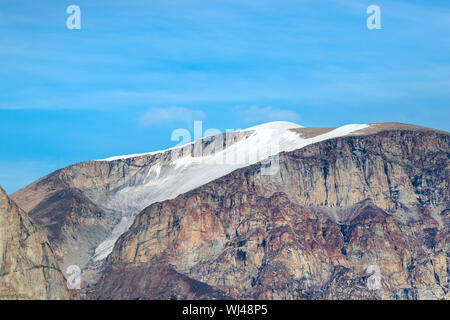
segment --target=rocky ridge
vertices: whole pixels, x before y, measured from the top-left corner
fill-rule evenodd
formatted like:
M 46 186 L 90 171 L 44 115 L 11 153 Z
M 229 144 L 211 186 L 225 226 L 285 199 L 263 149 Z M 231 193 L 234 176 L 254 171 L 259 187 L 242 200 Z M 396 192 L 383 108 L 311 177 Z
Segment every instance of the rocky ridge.
M 214 288 L 233 298 L 268 299 L 449 299 L 449 178 L 450 134 L 425 129 L 397 128 L 326 140 L 279 156 L 280 169 L 274 177 L 261 175 L 261 163 L 246 167 L 170 200 L 152 204 L 138 215 L 130 229 L 120 237 L 106 263 L 106 269 L 97 285 L 91 288 L 92 297 L 106 297 L 113 278 L 118 288 L 124 285 L 117 276 L 115 266 L 121 265 L 121 273 L 132 274 L 134 268 L 171 266 L 177 272 Z M 379 270 L 381 287 L 373 289 L 366 282 L 375 276 L 374 270 Z M 140 290 L 127 293 L 120 290 L 116 292 L 121 298 L 134 299 L 142 296 Z M 162 298 L 157 293 L 145 298 Z
M 249 298 L 286 299 L 448 299 L 449 133 L 410 125 L 381 123 L 342 132 L 342 128 L 310 128 L 294 127 L 285 142 L 296 141 L 295 134 L 303 139 L 296 150 L 277 154 L 268 161 L 230 168 L 195 188 L 183 183 L 172 183 L 173 189 L 167 194 L 166 178 L 182 181 L 186 168 L 185 159 L 215 155 L 220 145 L 230 138 L 233 144 L 250 139 L 252 130 L 203 139 L 173 151 L 160 152 L 81 163 L 57 171 L 11 195 L 48 233 L 57 257 L 63 268 L 70 264 L 89 266 L 106 240 L 114 249 L 106 261 L 98 260 L 91 276 L 88 271 L 84 275 L 87 298 L 124 299 L 197 299 Z M 367 284 L 374 278 L 373 270 L 379 270 L 382 287 L 372 291 Z M 278 163 L 274 175 L 266 175 L 268 164 Z M 175 176 L 168 175 L 174 168 L 178 170 Z M 140 209 L 146 208 L 134 219 Z
M 48 299 L 52 300 L 73 298 L 77 295 L 71 293 L 67 288 L 65 280 L 58 266 L 52 250 L 48 242 L 44 231 L 39 229 L 24 211 L 19 208 L 6 194 L 4 190 L 0 186 L 0 299 L 14 300 L 18 299 L 23 300 Z

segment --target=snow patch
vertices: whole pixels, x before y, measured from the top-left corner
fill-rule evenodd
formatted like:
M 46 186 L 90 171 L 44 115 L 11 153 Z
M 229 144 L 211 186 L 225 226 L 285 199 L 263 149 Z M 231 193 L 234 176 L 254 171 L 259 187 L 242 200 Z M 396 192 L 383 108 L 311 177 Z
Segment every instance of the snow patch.
M 95 251 L 94 261 L 105 259 L 112 251 L 115 243 L 120 236 L 129 229 L 136 215 L 153 203 L 175 198 L 175 197 L 228 174 L 237 169 L 257 163 L 282 152 L 287 152 L 302 148 L 308 145 L 322 141 L 347 135 L 355 131 L 367 128 L 368 124 L 353 124 L 340 127 L 321 135 L 306 139 L 290 129 L 301 128 L 298 124 L 287 122 L 273 122 L 249 128 L 241 131 L 254 131 L 251 135 L 211 155 L 194 157 L 188 155 L 162 165 L 158 163 L 151 166 L 146 174 L 140 179 L 135 179 L 134 183 L 123 187 L 109 196 L 104 205 L 108 208 L 122 213 L 122 220 L 114 229 L 110 237 L 100 244 Z M 157 153 L 161 151 L 151 153 L 113 157 L 102 161 L 110 161 Z

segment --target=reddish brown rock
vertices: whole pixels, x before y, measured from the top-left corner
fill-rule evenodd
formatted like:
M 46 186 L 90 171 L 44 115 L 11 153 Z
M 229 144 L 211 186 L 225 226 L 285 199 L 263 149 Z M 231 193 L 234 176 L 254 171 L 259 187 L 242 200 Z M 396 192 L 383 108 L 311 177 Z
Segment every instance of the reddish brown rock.
M 292 152 L 280 154 L 280 171 L 276 176 L 270 177 L 260 175 L 261 164 L 241 169 L 176 198 L 149 206 L 137 217 L 129 231 L 121 236 L 107 262 L 108 268 L 124 264 L 127 271 L 133 273 L 133 268 L 146 268 L 156 259 L 181 274 L 206 284 L 235 298 L 278 299 L 448 299 L 449 283 L 449 170 L 450 138 L 448 134 L 431 131 L 403 130 L 390 130 L 362 136 L 352 136 L 325 141 Z M 108 296 L 109 287 L 108 270 L 93 290 L 96 297 Z M 367 285 L 375 269 L 379 270 L 381 287 L 375 289 Z M 122 298 L 133 298 L 120 290 L 117 294 Z
M 123 299 L 152 298 L 218 297 L 222 294 L 237 298 L 303 299 L 449 299 L 449 171 L 450 137 L 448 133 L 409 125 L 389 124 L 376 124 L 345 137 L 323 141 L 292 152 L 280 154 L 280 171 L 274 176 L 261 176 L 261 164 L 253 165 L 236 171 L 171 200 L 155 203 L 143 210 L 127 233 L 123 234 L 107 261 L 100 282 L 89 288 L 92 297 L 119 298 Z M 130 185 L 142 183 L 155 163 L 170 163 L 168 152 L 109 162 L 90 162 L 77 164 L 58 171 L 17 192 L 13 196 L 49 234 L 63 265 L 78 263 L 85 265 L 93 254 L 93 250 L 111 231 L 122 213 L 107 209 L 110 197 Z M 371 276 L 366 270 L 371 266 L 379 266 L 382 288 L 371 291 L 366 284 Z M 187 283 L 192 280 L 207 286 L 220 295 L 197 295 Z M 313 137 L 330 129 L 294 129 L 301 136 Z M 167 283 L 158 276 L 158 272 L 173 275 Z M 145 270 L 155 272 L 154 277 L 144 276 Z M 164 287 L 163 293 L 158 293 L 157 287 Z

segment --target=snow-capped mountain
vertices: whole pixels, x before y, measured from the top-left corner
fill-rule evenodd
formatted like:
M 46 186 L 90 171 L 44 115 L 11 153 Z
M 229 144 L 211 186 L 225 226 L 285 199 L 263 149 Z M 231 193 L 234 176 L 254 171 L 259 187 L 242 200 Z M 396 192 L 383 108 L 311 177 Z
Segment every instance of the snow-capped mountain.
M 96 248 L 94 260 L 104 259 L 112 250 L 114 244 L 120 235 L 128 229 L 136 215 L 143 209 L 153 203 L 170 199 L 225 175 L 237 169 L 262 161 L 280 153 L 295 150 L 316 142 L 347 135 L 352 132 L 363 129 L 369 126 L 362 124 L 356 124 L 344 126 L 316 136 L 311 138 L 304 138 L 292 129 L 303 128 L 299 125 L 288 122 L 271 122 L 244 130 L 240 133 L 248 133 L 245 137 L 228 145 L 224 144 L 220 136 L 212 137 L 212 148 L 205 146 L 205 150 L 188 150 L 187 154 L 178 155 L 182 149 L 196 145 L 194 143 L 170 150 L 138 155 L 115 156 L 101 161 L 115 161 L 145 156 L 171 152 L 171 162 L 157 161 L 150 166 L 145 175 L 135 176 L 115 192 L 110 194 L 107 199 L 102 205 L 106 208 L 123 213 L 122 219 L 114 228 L 110 237 L 103 242 Z
M 50 225 L 49 236 L 54 238 L 57 253 L 61 258 L 63 266 L 76 265 L 83 267 L 89 263 L 104 259 L 111 251 L 118 237 L 126 231 L 140 211 L 153 203 L 170 199 L 225 175 L 237 169 L 265 160 L 282 152 L 286 152 L 301 148 L 313 143 L 346 135 L 367 128 L 367 124 L 355 124 L 319 131 L 312 135 L 308 133 L 308 129 L 291 122 L 271 122 L 243 130 L 210 136 L 190 143 L 165 150 L 141 154 L 116 156 L 101 160 L 79 163 L 57 171 L 20 190 L 11 196 L 36 219 L 44 225 Z M 58 214 L 53 212 L 58 203 Z
M 280 153 L 278 159 L 279 170 L 267 179 L 263 174 L 264 166 L 260 163 L 241 168 L 172 199 L 150 205 L 137 216 L 128 231 L 119 238 L 105 263 L 101 276 L 91 291 L 92 298 L 110 299 L 221 299 L 224 295 L 235 299 L 449 299 L 449 262 L 448 258 L 449 216 L 449 172 L 450 134 L 404 124 L 375 124 L 342 137 L 323 140 L 292 151 Z M 293 128 L 305 140 L 333 132 L 325 128 Z
M 391 262 L 403 259 L 394 251 L 382 248 L 389 237 L 407 237 L 388 246 L 400 248 L 399 243 L 415 241 L 414 247 L 421 247 L 429 229 L 436 228 L 436 237 L 444 237 L 448 228 L 448 171 L 444 171 L 448 159 L 449 133 L 415 126 L 392 123 L 349 125 L 337 128 L 308 128 L 287 122 L 274 122 L 238 131 L 214 135 L 163 151 L 121 156 L 79 163 L 59 170 L 18 191 L 11 196 L 46 231 L 62 270 L 73 264 L 84 269 L 83 282 L 93 284 L 102 276 L 95 293 L 101 298 L 121 297 L 125 298 L 164 297 L 154 293 L 136 291 L 137 296 L 130 296 L 126 283 L 121 286 L 125 291 L 111 286 L 118 281 L 134 281 L 135 276 L 161 271 L 172 275 L 173 286 L 189 286 L 190 281 L 200 281 L 219 296 L 281 298 L 297 297 L 298 290 L 317 290 L 309 294 L 325 292 L 335 298 L 337 290 L 347 290 L 345 283 L 335 278 L 342 268 L 350 268 L 346 275 L 358 282 L 361 265 L 376 257 L 389 264 L 388 268 L 427 287 L 415 294 L 433 297 L 442 297 L 442 285 L 434 283 L 433 276 L 422 280 Z M 376 228 L 388 228 L 391 234 L 373 238 L 377 245 L 373 248 L 360 248 L 371 253 L 362 261 L 359 252 L 359 233 L 365 238 L 375 237 L 366 229 L 353 233 L 369 224 Z M 285 272 L 268 261 L 278 261 L 295 274 L 286 278 L 286 285 L 299 284 L 298 288 L 271 294 L 274 279 L 270 280 L 271 274 Z M 415 237 L 407 224 L 420 221 L 419 237 Z M 417 254 L 408 247 L 401 247 L 413 259 L 422 259 L 423 252 Z M 178 297 L 196 297 L 186 289 L 187 296 L 172 291 L 169 285 L 167 293 Z M 278 250 L 281 243 L 293 247 L 291 253 Z M 339 287 L 328 289 L 321 286 L 334 280 Z M 384 294 L 388 298 L 401 292 L 387 290 Z M 445 268 L 441 260 L 436 260 L 433 268 Z M 436 289 L 431 292 L 424 282 L 432 282 Z M 269 278 L 251 280 L 253 273 Z M 244 249 L 240 244 L 257 235 Z M 254 286 L 259 281 L 269 281 L 267 286 Z M 366 297 L 373 295 L 361 289 L 360 294 Z M 289 256 L 292 252 L 299 252 L 305 256 Z M 441 253 L 435 251 L 436 259 L 441 259 Z M 138 269 L 126 269 L 129 263 Z M 220 282 L 230 291 L 222 291 Z M 243 270 L 239 269 L 240 261 L 244 261 Z M 269 260 L 261 266 L 262 257 Z M 298 279 L 308 279 L 307 285 Z M 388 260 L 381 259 L 388 252 Z M 436 250 L 446 250 L 435 245 Z M 440 269 L 435 271 L 442 278 Z

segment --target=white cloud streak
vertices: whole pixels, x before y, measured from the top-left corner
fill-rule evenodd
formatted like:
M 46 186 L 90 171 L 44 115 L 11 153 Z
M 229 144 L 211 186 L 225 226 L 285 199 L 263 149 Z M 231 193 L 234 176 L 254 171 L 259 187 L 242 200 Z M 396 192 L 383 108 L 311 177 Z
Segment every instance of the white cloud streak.
M 176 122 L 180 122 L 191 123 L 196 120 L 201 120 L 205 118 L 205 113 L 199 110 L 195 110 L 179 107 L 172 107 L 168 108 L 153 108 L 148 111 L 141 116 L 140 121 L 141 125 L 153 125 L 171 123 Z
M 263 107 L 259 106 L 252 106 L 239 112 L 239 117 L 243 117 L 247 122 L 256 122 L 279 121 L 284 121 L 299 122 L 301 119 L 300 115 L 296 112 L 291 110 L 283 109 L 276 109 L 270 106 Z

